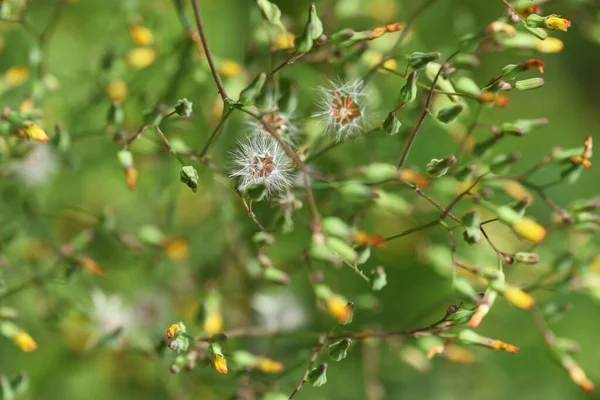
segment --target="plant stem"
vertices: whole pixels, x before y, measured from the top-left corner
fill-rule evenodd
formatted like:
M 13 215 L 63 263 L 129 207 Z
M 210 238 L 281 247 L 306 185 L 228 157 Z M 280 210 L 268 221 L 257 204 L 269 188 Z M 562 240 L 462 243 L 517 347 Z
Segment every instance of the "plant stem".
M 221 128 L 228 119 L 235 109 L 233 108 L 232 108 L 226 112 L 221 119 L 219 123 L 212 132 L 199 157 L 202 159 L 204 159 L 209 148 L 213 141 L 216 139 L 217 135 Z
M 431 89 L 429 92 L 424 109 L 406 143 L 399 162 L 398 165 L 398 169 L 402 168 L 407 158 L 427 115 L 429 114 L 435 91 L 435 87 L 439 78 L 441 74 L 444 69 L 444 65 L 449 62 L 459 53 L 460 49 L 452 53 L 444 62 L 438 71 L 434 78 L 432 82 Z
M 380 130 L 382 128 L 377 127 L 359 136 L 352 136 L 349 140 L 343 141 L 336 141 L 329 144 L 322 149 L 317 152 L 318 153 L 311 154 L 306 158 L 305 163 L 312 161 L 321 156 L 332 149 L 343 143 L 351 141 L 356 138 L 368 136 Z
M 191 0 L 192 5 L 194 10 L 195 18 L 200 37 L 206 57 L 219 93 L 224 103 L 230 103 L 232 102 L 231 98 L 227 95 L 221 79 L 218 72 L 211 52 L 209 47 L 204 28 L 201 12 L 199 5 L 198 0 Z
M 435 219 L 435 220 L 429 222 L 425 224 L 394 234 L 384 238 L 384 241 L 388 242 L 389 241 L 402 237 L 407 236 L 411 234 L 431 227 L 435 226 L 439 224 L 439 219 Z

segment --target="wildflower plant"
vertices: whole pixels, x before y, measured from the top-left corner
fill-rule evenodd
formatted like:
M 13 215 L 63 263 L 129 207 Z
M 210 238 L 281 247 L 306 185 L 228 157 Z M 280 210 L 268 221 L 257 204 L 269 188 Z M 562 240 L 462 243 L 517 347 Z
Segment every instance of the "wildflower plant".
M 156 7 L 129 0 L 113 4 L 97 1 L 58 0 L 54 3 L 0 0 L 0 51 L 30 46 L 28 60 L 2 61 L 0 131 L 0 346 L 14 352 L 0 360 L 0 398 L 13 399 L 31 387 L 33 397 L 49 393 L 36 363 L 27 377 L 29 352 L 72 351 L 88 372 L 94 354 L 115 353 L 103 359 L 123 382 L 135 382 L 126 392 L 142 396 L 263 399 L 324 398 L 395 398 L 411 380 L 395 381 L 403 365 L 434 376 L 433 363 L 481 364 L 460 377 L 471 380 L 471 372 L 486 371 L 466 386 L 483 385 L 482 391 L 456 393 L 464 398 L 509 397 L 525 392 L 495 380 L 500 371 L 515 382 L 524 364 L 531 375 L 539 372 L 529 365 L 536 346 L 544 346 L 557 366 L 551 380 L 540 371 L 531 384 L 536 397 L 552 385 L 592 393 L 600 376 L 591 363 L 598 325 L 586 313 L 600 301 L 599 198 L 576 195 L 594 187 L 594 128 L 566 127 L 560 111 L 581 112 L 556 76 L 565 36 L 580 28 L 585 37 L 598 43 L 597 4 L 591 1 L 498 0 L 486 2 L 487 20 L 445 0 L 398 3 L 391 0 L 311 2 L 246 1 L 248 24 L 239 25 L 217 15 L 213 3 L 196 0 L 161 0 Z M 74 55 L 49 38 L 74 38 L 65 22 L 79 13 L 97 12 L 119 24 L 110 42 L 102 42 L 94 28 L 80 27 L 93 57 L 75 57 L 81 70 L 72 71 L 59 62 Z M 439 26 L 428 26 L 425 16 L 445 2 L 453 14 Z M 448 397 L 448 387 L 430 385 L 435 397 Z M 53 398 L 66 398 L 66 392 L 52 381 Z M 68 82 L 75 72 L 95 79 Z M 120 384 L 106 396 L 122 397 Z M 426 37 L 425 30 L 441 37 L 439 43 Z M 362 364 L 360 376 L 347 366 Z M 556 13 L 572 14 L 574 22 Z

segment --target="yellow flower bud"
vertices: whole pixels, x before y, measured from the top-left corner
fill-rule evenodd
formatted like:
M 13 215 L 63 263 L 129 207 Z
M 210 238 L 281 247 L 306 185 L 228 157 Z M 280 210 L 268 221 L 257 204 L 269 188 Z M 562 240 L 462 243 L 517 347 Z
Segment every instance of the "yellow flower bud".
M 182 262 L 188 259 L 189 255 L 189 242 L 185 239 L 173 239 L 167 241 L 164 248 L 165 253 L 170 260 L 176 262 Z
M 31 74 L 29 69 L 25 67 L 20 66 L 16 66 L 9 69 L 4 73 L 3 80 L 5 84 L 9 87 L 16 87 L 21 85 L 29 79 Z
M 31 336 L 27 333 L 23 331 L 19 331 L 13 338 L 14 343 L 24 352 L 34 352 L 37 348 L 37 344 Z
M 428 350 L 427 354 L 427 358 L 430 359 L 431 359 L 437 355 L 442 354 L 443 354 L 446 349 L 446 347 L 444 344 L 440 344 L 440 345 L 435 346 Z
M 378 52 L 373 51 L 365 53 L 364 57 L 367 64 L 371 69 L 377 66 L 381 62 L 383 58 L 382 54 Z M 383 63 L 382 67 L 389 69 L 396 70 L 398 67 L 397 61 L 394 59 L 389 59 Z M 389 73 L 385 69 L 381 69 L 381 73 Z
M 480 304 L 475 312 L 472 316 L 469 322 L 469 326 L 473 328 L 477 328 L 481 323 L 483 319 L 489 312 L 490 308 L 491 308 L 489 304 Z
M 275 48 L 280 50 L 293 49 L 295 45 L 295 38 L 294 34 L 290 33 L 286 33 L 280 32 L 276 37 L 274 43 Z
M 27 99 L 23 101 L 19 107 L 19 111 L 23 113 L 27 113 L 33 111 L 33 110 L 35 107 L 33 101 L 29 99 Z
M 127 54 L 127 61 L 130 67 L 134 69 L 141 69 L 146 67 L 150 65 L 155 61 L 157 57 L 157 53 L 153 48 L 145 47 L 139 47 L 129 51 Z
M 270 374 L 274 374 L 283 372 L 285 368 L 283 364 L 279 362 L 266 358 L 262 358 L 257 365 L 257 369 L 264 373 Z
M 95 260 L 89 257 L 83 257 L 80 261 L 82 266 L 89 271 L 99 276 L 104 276 L 106 273 Z
M 107 87 L 106 92 L 111 101 L 115 103 L 120 104 L 125 101 L 128 95 L 128 88 L 125 82 L 119 79 L 111 81 Z
M 222 315 L 218 312 L 209 312 L 206 316 L 203 327 L 204 330 L 207 335 L 211 335 L 222 332 L 224 323 L 223 324 L 223 319 Z
M 486 32 L 490 34 L 500 32 L 504 32 L 507 36 L 511 37 L 515 36 L 517 31 L 516 30 L 513 26 L 503 22 L 495 21 L 494 21 L 486 28 Z
M 327 300 L 326 305 L 329 312 L 340 324 L 347 324 L 351 322 L 353 315 L 353 309 L 352 305 L 348 303 L 346 299 L 338 295 L 333 295 Z
M 525 239 L 527 239 L 535 243 L 540 243 L 546 238 L 547 232 L 545 228 L 532 219 L 527 217 L 524 217 L 515 222 L 512 227 L 515 232 L 520 236 Z
M 535 304 L 535 299 L 530 295 L 522 290 L 518 288 L 510 288 L 503 293 L 506 300 L 512 304 L 520 308 L 524 309 L 529 310 L 533 308 Z
M 173 339 L 178 332 L 180 332 L 181 328 L 179 325 L 180 324 L 173 324 L 168 328 L 167 333 L 167 338 L 169 339 Z
M 227 362 L 225 358 L 222 354 L 215 354 L 213 360 L 213 365 L 214 367 L 217 371 L 218 372 L 222 374 L 227 374 L 228 372 Z
M 23 135 L 29 138 L 46 144 L 49 140 L 49 138 L 45 131 L 37 124 L 30 124 L 21 130 Z
M 418 186 L 421 188 L 427 188 L 431 185 L 431 181 L 426 177 L 415 172 L 415 171 L 408 169 L 403 169 L 399 171 L 399 180 L 404 183 L 413 184 Z
M 134 190 L 136 186 L 139 174 L 136 168 L 134 167 L 130 167 L 125 169 L 125 172 L 127 185 L 130 190 Z
M 584 370 L 569 356 L 564 355 L 561 360 L 563 367 L 567 372 L 572 381 L 576 384 L 583 390 L 588 393 L 592 393 L 595 389 L 595 385 L 586 375 Z
M 539 52 L 546 53 L 557 53 L 563 50 L 564 44 L 560 39 L 556 38 L 549 37 L 544 40 L 539 40 L 536 44 L 536 48 Z
M 222 76 L 226 78 L 230 78 L 238 76 L 243 72 L 243 67 L 238 63 L 234 61 L 230 60 L 225 60 L 220 63 L 219 67 L 219 71 Z
M 153 34 L 151 30 L 145 27 L 135 24 L 131 24 L 129 31 L 130 37 L 134 44 L 141 46 L 147 46 L 153 44 Z
M 530 200 L 530 204 L 532 204 L 534 200 L 534 196 L 518 182 L 513 180 L 503 180 L 502 183 L 502 188 L 505 192 L 508 195 L 512 198 L 517 201 L 521 201 L 526 197 Z
M 460 364 L 473 364 L 476 360 L 475 355 L 470 351 L 459 346 L 451 345 L 446 347 L 444 354 L 445 358 L 452 362 Z

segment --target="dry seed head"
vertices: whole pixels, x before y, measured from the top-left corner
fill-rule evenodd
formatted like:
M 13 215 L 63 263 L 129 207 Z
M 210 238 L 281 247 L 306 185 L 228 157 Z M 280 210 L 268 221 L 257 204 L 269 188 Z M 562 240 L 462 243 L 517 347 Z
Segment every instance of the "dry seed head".
M 292 167 L 291 163 L 281 147 L 275 140 L 268 136 L 261 133 L 249 136 L 246 140 L 240 143 L 239 147 L 233 154 L 233 162 L 235 170 L 230 174 L 230 178 L 239 178 L 238 190 L 243 191 L 254 185 L 263 185 L 266 189 L 268 194 L 271 195 L 281 191 L 291 184 L 290 175 Z
M 270 95 L 267 100 L 267 104 L 266 109 L 263 110 L 263 120 L 288 144 L 294 146 L 299 132 L 298 126 L 294 123 L 294 117 L 292 114 L 283 112 L 278 108 L 277 99 Z M 261 122 L 250 118 L 249 123 L 253 133 L 270 136 L 269 132 L 265 128 Z
M 337 142 L 338 141 L 357 134 L 363 127 L 365 120 L 365 99 L 364 84 L 360 79 L 355 81 L 338 83 L 330 81 L 330 88 L 320 88 L 321 99 L 317 102 L 320 110 L 312 116 L 321 117 L 328 126 L 327 133 L 335 133 Z

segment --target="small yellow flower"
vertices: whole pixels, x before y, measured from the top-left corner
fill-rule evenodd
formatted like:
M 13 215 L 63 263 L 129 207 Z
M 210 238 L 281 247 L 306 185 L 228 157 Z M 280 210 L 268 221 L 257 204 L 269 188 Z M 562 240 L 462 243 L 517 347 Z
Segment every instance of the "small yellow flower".
M 513 230 L 520 236 L 525 239 L 527 239 L 535 243 L 541 243 L 546 238 L 547 232 L 545 228 L 532 219 L 527 217 L 523 217 L 516 222 L 512 226 Z
M 510 288 L 503 293 L 506 300 L 512 304 L 518 307 L 523 309 L 530 310 L 534 307 L 535 303 L 535 299 L 530 295 L 522 290 L 518 288 Z
M 239 76 L 243 71 L 243 67 L 238 63 L 234 61 L 230 60 L 225 60 L 220 63 L 219 67 L 219 71 L 222 76 L 226 78 L 230 78 Z
M 37 348 L 37 344 L 31 336 L 27 333 L 23 331 L 18 331 L 13 339 L 14 343 L 24 352 L 34 352 Z
M 557 53 L 563 50 L 564 44 L 560 39 L 556 38 L 549 37 L 544 40 L 539 40 L 536 44 L 536 48 L 539 52 L 546 53 Z
M 134 190 L 137 184 L 137 181 L 139 174 L 136 168 L 132 166 L 125 169 L 125 172 L 127 185 L 130 190 Z
M 128 88 L 126 83 L 123 80 L 117 79 L 111 81 L 107 87 L 106 92 L 111 101 L 115 103 L 120 104 L 124 102 L 128 96 Z
M 26 126 L 26 127 L 21 130 L 23 135 L 29 138 L 43 143 L 47 143 L 49 141 L 49 137 L 46 133 L 39 125 L 33 123 Z
M 262 358 L 257 365 L 257 369 L 264 373 L 269 374 L 274 374 L 283 372 L 285 368 L 283 364 L 279 362 L 266 358 Z
M 550 30 L 560 30 L 562 31 L 567 32 L 568 28 L 571 27 L 571 21 L 568 20 L 555 15 L 552 15 L 547 17 L 544 21 L 545 27 Z
M 153 64 L 157 57 L 157 53 L 153 48 L 145 47 L 139 47 L 129 51 L 127 54 L 127 61 L 130 67 L 134 69 L 141 69 Z
M 342 297 L 338 295 L 333 295 L 327 300 L 326 305 L 329 312 L 340 324 L 344 325 L 349 323 L 352 321 L 353 313 L 353 308 L 351 304 L 347 302 L 347 300 Z
M 280 32 L 276 37 L 274 43 L 275 48 L 280 50 L 293 49 L 295 46 L 295 35 L 291 33 L 286 33 Z
M 228 372 L 227 362 L 225 358 L 222 354 L 215 354 L 213 358 L 213 365 L 214 367 L 217 371 L 218 372 L 222 374 L 227 374 Z
M 130 37 L 133 43 L 139 46 L 147 46 L 152 44 L 154 39 L 153 34 L 151 30 L 145 27 L 135 24 L 131 24 L 129 31 Z
M 29 79 L 31 74 L 30 70 L 28 68 L 20 66 L 16 66 L 9 69 L 4 73 L 3 80 L 5 84 L 9 87 L 16 87 L 21 85 Z
M 170 260 L 174 262 L 182 262 L 188 259 L 189 255 L 189 242 L 185 239 L 180 238 L 176 239 L 168 240 L 165 245 L 164 249 L 165 253 Z
M 211 312 L 207 314 L 207 315 L 204 321 L 203 328 L 207 335 L 213 335 L 222 332 L 223 328 L 223 319 L 222 315 L 218 312 Z
M 180 324 L 173 324 L 168 328 L 167 333 L 167 338 L 169 339 L 173 339 L 178 332 L 180 332 L 181 328 L 179 325 Z

